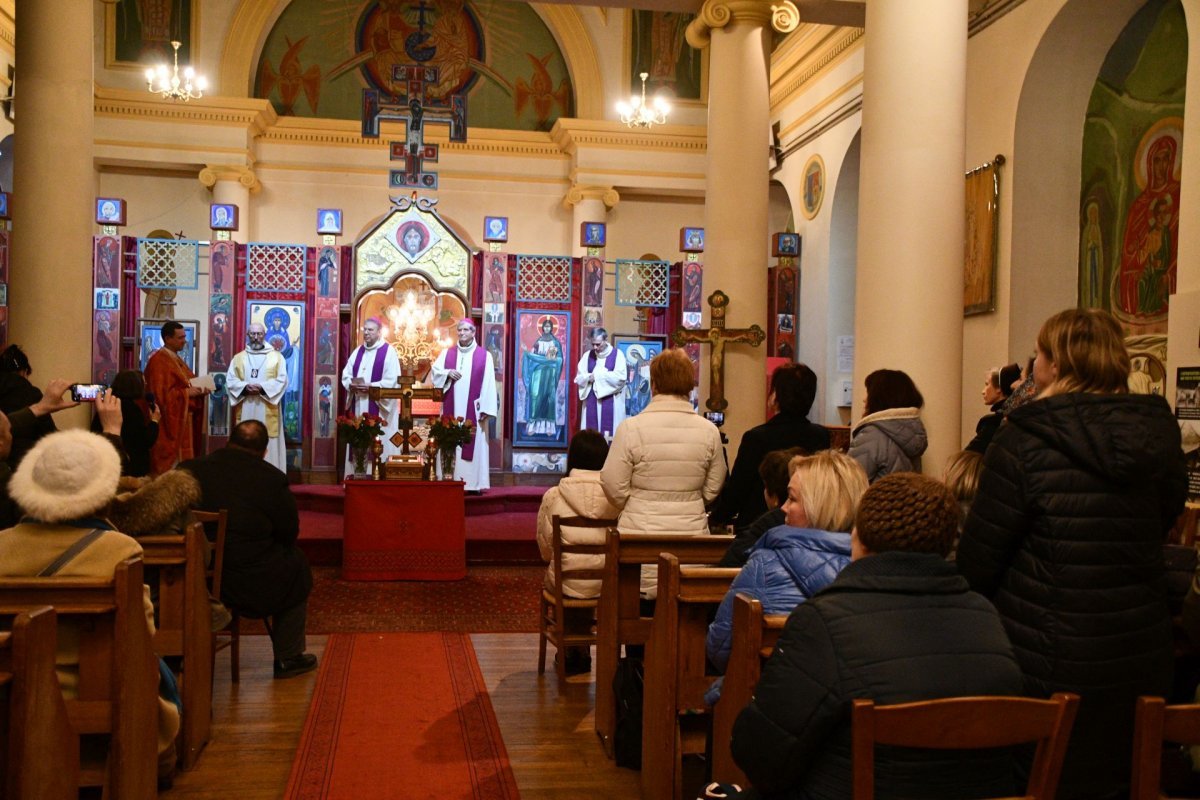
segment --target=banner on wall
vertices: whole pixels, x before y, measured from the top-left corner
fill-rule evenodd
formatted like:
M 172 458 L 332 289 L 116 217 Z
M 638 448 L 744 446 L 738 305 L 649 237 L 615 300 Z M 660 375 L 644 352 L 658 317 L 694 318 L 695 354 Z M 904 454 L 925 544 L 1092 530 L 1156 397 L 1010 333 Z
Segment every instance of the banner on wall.
M 120 288 L 121 268 L 121 240 L 114 236 L 101 236 L 94 239 L 93 319 L 92 378 L 94 382 L 110 385 L 119 368 L 121 297 Z M 3 304 L 7 306 L 6 290 Z
M 233 310 L 233 287 L 236 281 L 237 245 L 228 239 L 211 243 L 209 254 L 209 301 L 207 355 L 208 372 L 213 377 L 216 388 L 208 398 L 210 445 L 223 446 L 222 438 L 229 436 L 230 403 L 226 388 L 226 373 L 233 356 L 239 348 L 234 338 L 235 320 Z
M 796 352 L 796 303 L 799 275 L 796 267 L 789 265 L 779 265 L 768 270 L 768 306 L 769 312 L 768 323 L 767 356 L 794 360 Z
M 481 292 L 483 311 L 483 322 L 480 341 L 493 358 L 498 397 L 498 413 L 495 419 L 489 420 L 488 441 L 497 445 L 496 451 L 490 453 L 493 465 L 501 463 L 502 451 L 500 447 L 504 428 L 505 404 L 505 377 L 508 371 L 504 356 L 508 327 L 506 316 L 508 293 L 508 253 L 496 251 L 484 253 Z
M 339 290 L 341 285 L 339 271 L 341 260 L 340 247 L 326 246 L 318 250 L 317 259 L 315 300 L 311 334 L 315 337 L 314 359 L 312 467 L 316 469 L 336 469 L 337 463 L 336 399 L 339 380 L 338 371 Z

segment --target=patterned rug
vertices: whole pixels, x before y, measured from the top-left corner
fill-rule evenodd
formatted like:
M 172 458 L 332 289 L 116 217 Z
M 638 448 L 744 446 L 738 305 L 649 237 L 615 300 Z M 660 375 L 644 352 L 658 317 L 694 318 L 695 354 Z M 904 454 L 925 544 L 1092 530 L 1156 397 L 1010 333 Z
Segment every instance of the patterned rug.
M 441 582 L 355 582 L 339 580 L 339 569 L 332 567 L 313 567 L 314 587 L 309 599 L 307 631 L 311 634 L 437 631 L 467 633 L 536 633 L 538 629 L 538 603 L 544 566 L 469 566 L 467 578 L 461 581 Z
M 460 633 L 407 633 L 401 634 L 331 636 L 323 656 L 310 708 L 285 795 L 288 800 L 358 800 L 362 798 L 472 798 L 476 800 L 517 800 L 519 794 L 489 696 L 468 636 Z

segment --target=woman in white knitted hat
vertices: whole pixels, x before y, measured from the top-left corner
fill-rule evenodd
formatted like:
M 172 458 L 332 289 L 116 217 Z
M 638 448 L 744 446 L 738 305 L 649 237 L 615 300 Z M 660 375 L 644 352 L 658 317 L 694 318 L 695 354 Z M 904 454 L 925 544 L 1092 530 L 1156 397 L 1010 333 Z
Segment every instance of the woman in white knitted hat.
M 80 430 L 69 430 L 44 436 L 26 455 L 9 483 L 9 493 L 27 514 L 18 525 L 0 532 L 0 575 L 7 577 L 32 577 L 37 576 L 111 578 L 118 563 L 143 553 L 137 541 L 113 529 L 108 521 L 100 517 L 115 496 L 121 471 L 121 459 L 112 444 L 100 435 Z M 158 733 L 161 775 L 169 774 L 174 761 L 174 740 L 179 728 L 179 711 L 174 703 L 160 698 Z M 60 626 L 57 668 L 60 684 L 66 696 L 73 696 L 77 690 L 77 640 Z M 144 594 L 147 624 L 153 636 L 153 612 L 148 591 Z M 63 556 L 74 548 L 75 552 L 63 563 Z

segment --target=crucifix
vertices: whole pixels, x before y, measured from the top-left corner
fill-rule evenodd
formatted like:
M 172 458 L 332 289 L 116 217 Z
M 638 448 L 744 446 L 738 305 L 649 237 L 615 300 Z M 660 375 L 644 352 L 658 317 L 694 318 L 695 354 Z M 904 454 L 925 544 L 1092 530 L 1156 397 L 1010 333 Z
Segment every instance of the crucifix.
M 711 327 L 707 329 L 693 329 L 677 328 L 672 335 L 673 342 L 680 347 L 689 344 L 710 344 L 710 394 L 705 406 L 711 411 L 724 411 L 728 405 L 724 392 L 724 348 L 726 343 L 748 344 L 756 348 L 765 340 L 765 333 L 759 325 L 753 324 L 749 328 L 735 329 L 726 328 L 725 320 L 729 297 L 718 289 L 707 298 L 711 309 Z
M 397 380 L 400 386 L 393 388 L 369 387 L 369 398 L 377 402 L 381 399 L 398 399 L 400 403 L 398 429 L 391 439 L 392 444 L 401 448 L 401 454 L 391 457 L 383 467 L 384 477 L 393 477 L 416 480 L 421 478 L 423 466 L 420 457 L 412 453 L 410 445 L 413 438 L 413 400 L 417 398 L 441 402 L 443 393 L 441 389 L 430 387 L 415 387 L 416 379 L 411 369 L 404 369 L 402 361 L 402 374 Z

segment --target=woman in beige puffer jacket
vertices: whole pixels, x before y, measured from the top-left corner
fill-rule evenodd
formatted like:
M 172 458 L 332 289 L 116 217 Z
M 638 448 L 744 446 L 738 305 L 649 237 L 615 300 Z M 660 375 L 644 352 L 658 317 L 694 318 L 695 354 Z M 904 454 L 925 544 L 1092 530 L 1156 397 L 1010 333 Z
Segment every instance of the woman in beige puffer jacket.
M 616 431 L 610 451 L 601 473 L 605 494 L 621 512 L 617 526 L 622 532 L 645 533 L 708 534 L 705 506 L 717 497 L 727 476 L 719 429 L 696 413 L 687 398 L 694 386 L 693 367 L 684 350 L 671 348 L 652 360 L 650 370 L 652 400 L 641 413 L 622 422 Z M 655 586 L 649 570 L 643 569 L 643 593 Z

